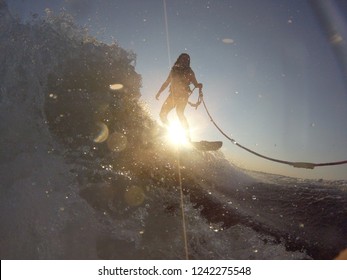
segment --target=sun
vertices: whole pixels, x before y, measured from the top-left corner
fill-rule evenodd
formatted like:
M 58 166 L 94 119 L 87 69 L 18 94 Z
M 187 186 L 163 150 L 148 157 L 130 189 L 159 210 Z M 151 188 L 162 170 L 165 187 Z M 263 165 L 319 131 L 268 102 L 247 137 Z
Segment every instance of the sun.
M 187 133 L 186 131 L 181 125 L 179 121 L 174 121 L 170 123 L 168 127 L 168 138 L 170 142 L 176 145 L 185 146 L 189 145 L 189 141 L 187 137 Z

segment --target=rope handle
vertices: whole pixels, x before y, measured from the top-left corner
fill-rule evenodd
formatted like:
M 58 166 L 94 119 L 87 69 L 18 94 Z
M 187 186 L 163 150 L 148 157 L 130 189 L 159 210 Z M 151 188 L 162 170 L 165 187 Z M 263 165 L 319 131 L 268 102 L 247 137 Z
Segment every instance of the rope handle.
M 202 89 L 200 86 L 199 90 L 199 94 L 198 99 L 196 103 L 193 103 L 189 101 L 188 102 L 189 105 L 195 108 L 196 111 L 197 109 L 201 103 L 202 101 L 203 96 Z M 197 87 L 196 86 L 191 90 L 190 91 L 188 98 L 192 95 L 194 91 Z

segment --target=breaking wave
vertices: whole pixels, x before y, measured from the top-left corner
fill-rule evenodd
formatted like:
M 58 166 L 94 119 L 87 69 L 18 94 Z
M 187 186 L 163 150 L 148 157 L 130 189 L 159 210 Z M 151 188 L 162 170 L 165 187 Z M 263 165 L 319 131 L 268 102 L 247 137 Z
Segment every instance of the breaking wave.
M 242 170 L 228 162 L 220 152 L 203 153 L 193 149 L 183 148 L 178 151 L 166 142 L 161 129 L 140 106 L 141 77 L 135 70 L 136 55 L 115 44 L 108 45 L 98 41 L 76 26 L 67 14 L 54 15 L 48 10 L 46 17 L 33 19 L 30 23 L 21 23 L 10 15 L 5 4 L 1 4 L 0 11 L 0 115 L 1 119 L 0 196 L 1 219 L 0 255 L 2 259 L 184 259 L 181 206 L 185 212 L 189 259 L 330 259 L 347 246 L 347 208 L 346 181 L 307 181 Z M 183 189 L 183 206 L 180 199 L 180 184 Z M 178 169 L 182 174 L 179 182 Z

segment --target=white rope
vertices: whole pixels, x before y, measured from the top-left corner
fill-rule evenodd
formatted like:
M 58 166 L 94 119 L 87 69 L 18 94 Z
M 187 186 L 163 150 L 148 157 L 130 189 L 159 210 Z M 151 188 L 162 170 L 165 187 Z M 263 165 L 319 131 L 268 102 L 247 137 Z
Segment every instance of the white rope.
M 179 150 L 179 146 L 177 146 L 177 160 L 178 174 L 180 193 L 181 217 L 182 215 L 182 226 L 184 245 L 185 253 L 185 257 L 188 261 L 189 258 L 186 227 L 185 217 L 184 204 L 184 198 L 182 182 L 181 167 L 180 163 Z M 169 69 L 171 66 L 170 43 L 169 36 L 168 19 L 167 15 L 167 11 L 166 0 L 163 0 L 164 14 L 165 25 L 166 37 L 167 45 L 167 49 L 169 64 Z
M 181 201 L 180 205 L 181 205 L 182 224 L 183 235 L 185 252 L 185 256 L 187 260 L 189 259 L 188 246 L 187 238 L 186 225 L 185 219 L 184 202 L 184 198 L 182 182 L 181 169 L 179 153 L 179 145 L 177 148 L 177 158 L 178 174 L 180 191 L 180 195 Z
M 169 36 L 168 19 L 167 15 L 167 11 L 166 0 L 163 0 L 164 12 L 165 28 L 166 34 L 167 48 L 169 64 L 169 69 L 171 66 L 171 56 Z

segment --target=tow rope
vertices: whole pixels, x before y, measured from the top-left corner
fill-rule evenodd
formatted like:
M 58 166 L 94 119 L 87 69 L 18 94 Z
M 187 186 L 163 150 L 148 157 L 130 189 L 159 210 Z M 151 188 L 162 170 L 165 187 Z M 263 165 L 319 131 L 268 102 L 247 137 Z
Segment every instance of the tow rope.
M 188 101 L 188 104 L 196 109 L 198 108 L 198 107 L 201 103 L 203 99 L 203 95 L 201 87 L 199 90 L 199 95 L 198 99 L 196 103 L 191 103 L 193 102 Z M 194 87 L 190 92 L 189 96 L 193 93 L 196 87 Z
M 248 152 L 253 154 L 264 159 L 283 164 L 286 164 L 296 168 L 299 168 L 314 169 L 315 167 L 330 166 L 338 165 L 347 164 L 347 160 L 342 161 L 330 162 L 319 163 L 303 162 L 295 162 L 277 159 L 266 156 L 258 153 L 240 144 L 234 139 L 230 138 L 217 124 L 212 117 L 207 107 L 202 94 L 201 90 L 200 88 L 198 102 L 192 105 L 191 105 L 190 101 L 189 104 L 197 109 L 198 106 L 202 103 L 203 103 L 205 109 L 208 116 L 209 116 L 210 120 L 220 133 L 234 144 L 239 147 L 247 151 Z M 193 92 L 195 88 L 191 91 L 191 93 Z

